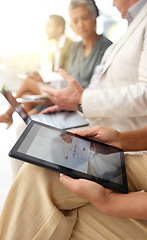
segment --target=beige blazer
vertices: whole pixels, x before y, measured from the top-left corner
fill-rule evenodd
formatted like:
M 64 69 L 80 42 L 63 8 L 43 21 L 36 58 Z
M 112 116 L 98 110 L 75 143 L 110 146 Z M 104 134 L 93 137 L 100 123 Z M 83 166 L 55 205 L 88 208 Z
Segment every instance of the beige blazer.
M 126 33 L 118 43 L 110 46 L 106 52 L 102 60 L 102 64 L 105 66 L 101 75 L 99 82 L 99 88 L 94 90 L 89 89 L 85 90 L 82 96 L 82 103 L 85 116 L 90 119 L 91 125 L 99 124 L 115 128 L 119 130 L 135 129 L 143 126 L 147 124 L 147 5 L 146 3 L 134 20 L 130 25 Z

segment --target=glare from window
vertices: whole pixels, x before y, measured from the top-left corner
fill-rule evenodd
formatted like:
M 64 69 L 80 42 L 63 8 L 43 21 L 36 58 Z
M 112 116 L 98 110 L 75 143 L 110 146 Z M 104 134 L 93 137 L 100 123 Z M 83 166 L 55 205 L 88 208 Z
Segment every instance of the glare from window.
M 41 40 L 41 30 L 42 24 L 41 17 L 40 4 L 40 0 L 24 0 L 26 1 L 20 0 L 6 0 L 4 1 L 0 1 L 0 30 L 1 34 L 0 55 L 9 53 L 14 54 L 15 54 L 19 52 L 23 52 L 34 51 L 38 49 L 39 43 Z
M 48 61 L 48 53 L 54 52 L 54 42 L 47 42 L 47 37 L 45 31 L 45 24 L 50 14 L 57 14 L 63 16 L 67 22 L 66 27 L 66 33 L 70 38 L 74 40 L 79 39 L 73 32 L 70 26 L 69 19 L 68 6 L 71 0 L 3 0 L 5 1 L 0 0 L 0 34 L 1 32 L 0 41 L 0 82 L 11 82 L 16 81 L 18 74 L 28 73 L 43 67 L 51 67 Z M 122 21 L 120 14 L 117 9 L 113 7 L 113 0 L 95 0 L 100 10 L 100 16 L 97 21 L 97 31 L 100 35 L 102 33 L 115 43 L 119 40 L 120 36 L 126 31 L 127 25 L 125 21 Z

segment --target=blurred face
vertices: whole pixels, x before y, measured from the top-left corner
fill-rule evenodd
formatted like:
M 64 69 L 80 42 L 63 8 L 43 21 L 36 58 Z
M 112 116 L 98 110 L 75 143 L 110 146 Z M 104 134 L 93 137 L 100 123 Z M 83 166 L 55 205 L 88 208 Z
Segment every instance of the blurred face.
M 140 1 L 138 0 L 113 0 L 113 6 L 114 6 L 120 11 L 122 18 L 126 18 L 125 17 L 127 13 L 129 8 L 134 5 L 137 1 Z
M 95 34 L 96 22 L 96 18 L 94 19 L 89 9 L 85 6 L 80 6 L 75 8 L 74 8 L 70 11 L 71 25 L 76 34 L 80 35 L 82 39 L 90 37 L 94 32 Z
M 46 32 L 49 40 L 52 39 L 56 39 L 57 35 L 57 26 L 54 20 L 55 19 L 49 18 L 47 23 L 46 26 Z

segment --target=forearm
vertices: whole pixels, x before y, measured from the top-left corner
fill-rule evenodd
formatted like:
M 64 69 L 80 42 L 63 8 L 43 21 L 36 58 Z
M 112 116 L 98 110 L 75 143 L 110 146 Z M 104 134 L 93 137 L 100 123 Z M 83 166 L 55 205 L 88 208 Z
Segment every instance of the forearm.
M 147 220 L 147 203 L 146 205 L 147 199 L 147 193 L 143 192 L 134 192 L 126 194 L 115 193 L 111 193 L 105 201 L 104 200 L 101 206 L 99 203 L 94 203 L 95 207 L 106 214 L 109 215 L 117 217 L 129 218 L 138 219 L 142 219 Z
M 133 192 L 126 194 L 118 193 L 106 188 L 94 182 L 88 180 L 82 179 L 73 179 L 68 176 L 62 175 L 60 178 L 61 183 L 65 185 L 71 191 L 81 198 L 85 199 L 93 205 L 99 210 L 104 213 L 111 216 L 127 218 L 143 219 L 147 220 L 147 193 L 143 192 Z
M 111 118 L 118 119 L 125 118 L 129 118 L 144 117 L 145 113 L 144 109 L 146 109 L 146 100 L 144 97 L 147 93 L 147 85 L 143 82 L 138 82 L 136 85 L 132 84 L 128 86 L 115 88 L 104 89 L 100 89 L 102 88 L 90 90 L 92 89 L 85 89 L 82 96 L 82 105 L 84 113 L 87 118 L 108 118 L 113 119 Z
M 147 150 L 147 125 L 146 127 L 135 130 L 121 132 L 121 145 L 123 150 L 126 151 L 138 151 Z

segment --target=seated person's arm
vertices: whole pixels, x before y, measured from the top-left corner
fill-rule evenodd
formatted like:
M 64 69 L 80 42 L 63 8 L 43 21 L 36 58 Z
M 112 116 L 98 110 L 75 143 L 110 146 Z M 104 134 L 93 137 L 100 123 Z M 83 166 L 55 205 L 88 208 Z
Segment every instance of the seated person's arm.
M 136 151 L 147 150 L 147 125 L 146 127 L 135 130 L 121 132 L 122 145 L 122 149 L 125 151 Z
M 88 201 L 98 209 L 104 213 L 112 216 L 130 218 L 143 219 L 147 220 L 147 193 L 145 192 L 131 192 L 127 194 L 118 193 L 106 188 L 94 182 L 83 179 L 73 179 L 67 176 L 63 175 L 59 177 L 61 182 L 62 183 L 73 192 L 80 197 L 87 200 Z
M 95 127 L 81 131 L 76 130 L 75 133 L 82 136 L 86 137 L 90 137 L 98 141 L 104 142 L 105 143 L 122 149 L 125 151 L 136 151 L 147 150 L 147 140 L 146 142 L 147 136 L 147 125 L 146 127 L 135 130 L 126 131 L 120 132 L 113 129 L 101 126 L 97 126 Z
M 76 111 L 78 108 L 78 106 L 81 101 L 81 97 L 84 90 L 79 83 L 66 72 L 62 69 L 60 69 L 59 72 L 63 78 L 67 83 L 67 87 L 66 87 L 62 89 L 47 88 L 43 88 L 42 91 L 46 92 L 48 94 L 49 98 L 54 104 L 54 106 L 52 107 L 50 107 L 42 111 L 42 113 L 53 112 L 64 110 Z
M 98 209 L 106 214 L 118 217 L 134 218 L 147 220 L 147 203 L 146 205 L 147 197 L 147 193 L 143 192 L 131 192 L 127 194 L 123 194 L 107 189 L 100 185 L 94 182 L 83 179 L 73 179 L 67 176 L 63 175 L 60 177 L 60 181 L 68 188 L 78 196 L 87 200 L 92 204 Z M 105 127 L 98 126 L 92 128 L 81 131 L 75 131 L 75 133 L 85 137 L 87 137 L 121 148 L 125 150 L 143 150 L 147 149 L 145 142 L 147 134 L 147 127 L 137 130 L 121 132 Z

